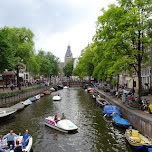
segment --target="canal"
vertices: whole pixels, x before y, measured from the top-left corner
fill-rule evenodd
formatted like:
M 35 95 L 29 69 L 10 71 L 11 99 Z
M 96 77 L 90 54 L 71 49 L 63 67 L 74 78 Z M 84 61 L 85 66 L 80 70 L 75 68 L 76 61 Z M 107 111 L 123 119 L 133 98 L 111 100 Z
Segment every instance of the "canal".
M 23 134 L 25 129 L 29 129 L 29 133 L 32 135 L 34 140 L 33 147 L 34 152 L 133 152 L 133 151 L 126 141 L 124 134 L 125 130 L 119 128 L 115 126 L 108 120 L 103 117 L 103 112 L 101 108 L 97 107 L 95 102 L 83 89 L 79 88 L 71 88 L 69 89 L 65 89 L 58 91 L 62 97 L 62 101 L 52 101 L 52 95 L 56 95 L 55 92 L 51 95 L 47 95 L 41 98 L 40 100 L 35 102 L 16 114 L 12 119 L 5 121 L 0 124 L 0 134 L 4 134 L 8 133 L 10 129 L 13 129 L 16 134 Z M 79 128 L 78 133 L 74 134 L 68 134 L 57 131 L 50 128 L 44 125 L 44 120 L 47 116 L 56 114 L 61 115 L 62 112 L 64 112 L 66 117 L 76 124 Z

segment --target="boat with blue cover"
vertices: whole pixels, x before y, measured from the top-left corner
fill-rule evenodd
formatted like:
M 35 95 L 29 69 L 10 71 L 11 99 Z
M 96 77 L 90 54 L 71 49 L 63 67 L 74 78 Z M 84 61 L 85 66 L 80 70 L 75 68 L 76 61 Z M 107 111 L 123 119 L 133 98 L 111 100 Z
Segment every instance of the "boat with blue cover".
M 118 106 L 112 105 L 106 105 L 106 107 L 105 105 L 103 109 L 107 117 L 108 116 L 113 116 L 115 114 L 121 115 L 121 113 L 117 107 Z
M 120 127 L 127 128 L 130 126 L 130 122 L 127 120 L 123 118 L 122 118 L 118 115 L 114 115 L 112 118 L 112 122 L 118 126 Z
M 37 99 L 35 97 L 31 97 L 28 99 L 32 102 L 33 102 Z
M 151 148 L 152 144 L 152 141 L 146 137 L 139 133 L 139 131 L 134 129 L 126 129 L 125 136 L 127 140 L 132 147 L 137 150 L 141 150 L 143 151 L 147 149 L 147 148 Z

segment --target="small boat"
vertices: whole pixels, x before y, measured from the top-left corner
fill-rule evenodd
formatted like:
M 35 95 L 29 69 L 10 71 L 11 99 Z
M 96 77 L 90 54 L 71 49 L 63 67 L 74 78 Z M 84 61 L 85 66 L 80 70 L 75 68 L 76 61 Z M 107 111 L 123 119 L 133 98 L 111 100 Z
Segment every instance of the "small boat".
M 52 87 L 51 89 L 50 87 L 50 91 L 54 92 L 55 90 L 56 89 Z
M 32 97 L 28 98 L 28 99 L 32 102 L 36 101 L 36 97 Z
M 92 94 L 92 98 L 95 99 L 98 97 L 100 97 L 98 92 L 93 92 Z
M 130 145 L 137 150 L 144 150 L 151 147 L 152 145 L 152 141 L 150 140 L 146 137 L 139 133 L 139 131 L 134 129 L 127 129 L 125 133 L 125 136 Z
M 25 105 L 21 103 L 18 103 L 10 107 L 17 110 L 18 111 L 24 109 Z
M 57 101 L 61 100 L 61 96 L 59 95 L 55 95 L 55 97 L 54 95 L 52 99 L 55 101 Z
M 103 107 L 103 109 L 106 115 L 104 116 L 113 116 L 115 114 L 121 115 L 121 113 L 117 107 L 113 105 L 107 105 Z
M 28 145 L 26 147 L 22 147 L 22 151 L 25 152 L 30 152 L 32 148 L 33 140 L 32 135 L 29 140 Z M 20 136 L 20 134 L 18 137 L 14 137 L 14 145 L 16 148 L 16 141 L 17 139 L 20 143 L 21 141 L 23 137 L 24 136 Z M 7 145 L 7 139 L 5 139 L 4 138 L 3 143 L 4 146 Z M 14 152 L 14 150 L 10 150 L 10 152 Z
M 116 125 L 120 127 L 127 128 L 131 125 L 130 124 L 129 121 L 123 118 L 122 118 L 118 115 L 114 115 L 112 118 L 112 122 Z
M 2 122 L 2 121 L 11 117 L 15 114 L 17 110 L 12 108 L 0 108 L 0 122 Z
M 87 90 L 88 94 L 89 92 L 90 91 L 94 88 L 91 87 L 88 87 Z
M 68 89 L 70 87 L 68 86 L 64 86 L 64 89 Z
M 51 91 L 47 91 L 49 90 L 42 92 L 46 95 L 50 95 L 51 93 Z
M 39 96 L 42 97 L 45 95 L 43 93 L 41 93 L 37 95 L 41 95 Z
M 104 107 L 105 105 L 109 105 L 110 103 L 103 98 L 99 97 L 97 97 L 96 100 L 97 105 L 101 106 L 99 107 Z
M 37 95 L 33 97 L 37 99 L 35 100 L 39 100 L 40 99 L 40 95 Z
M 89 94 L 93 94 L 94 92 L 98 92 L 96 90 L 92 88 L 89 92 Z
M 59 85 L 57 86 L 59 90 L 63 89 L 63 86 Z
M 20 102 L 26 106 L 27 106 L 31 104 L 33 103 L 28 99 L 26 100 L 22 102 Z
M 72 132 L 76 132 L 78 129 L 78 127 L 69 120 L 65 119 L 61 120 L 56 123 L 54 120 L 54 116 L 50 116 L 46 118 L 45 119 L 45 125 L 46 125 L 54 129 L 58 130 L 62 132 L 68 133 Z

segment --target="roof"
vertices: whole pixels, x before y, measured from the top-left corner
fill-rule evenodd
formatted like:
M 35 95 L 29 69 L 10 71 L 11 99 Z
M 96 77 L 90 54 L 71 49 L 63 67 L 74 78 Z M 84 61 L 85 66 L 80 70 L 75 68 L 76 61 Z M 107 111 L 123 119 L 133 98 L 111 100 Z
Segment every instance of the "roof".
M 67 50 L 65 56 L 66 57 L 73 57 L 71 50 L 70 44 L 69 46 L 68 44 Z

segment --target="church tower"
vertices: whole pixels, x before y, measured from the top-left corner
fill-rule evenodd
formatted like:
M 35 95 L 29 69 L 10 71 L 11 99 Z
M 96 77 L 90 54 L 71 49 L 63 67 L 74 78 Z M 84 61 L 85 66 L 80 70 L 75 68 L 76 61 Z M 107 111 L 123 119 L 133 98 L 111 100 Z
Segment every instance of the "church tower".
M 68 45 L 67 49 L 64 60 L 64 67 L 69 61 L 73 60 L 73 56 L 71 51 L 71 47 L 72 46 Z

